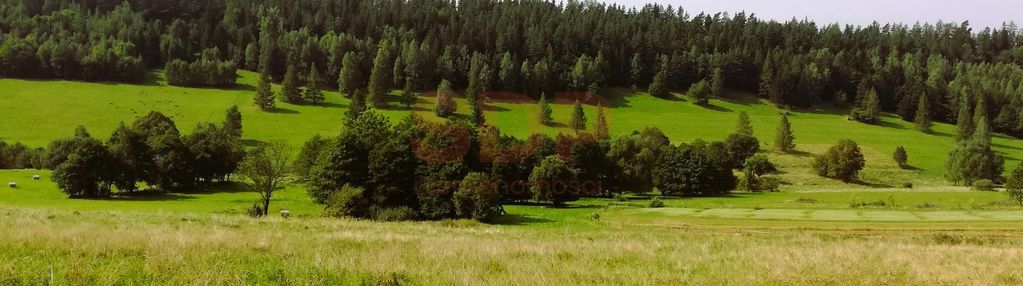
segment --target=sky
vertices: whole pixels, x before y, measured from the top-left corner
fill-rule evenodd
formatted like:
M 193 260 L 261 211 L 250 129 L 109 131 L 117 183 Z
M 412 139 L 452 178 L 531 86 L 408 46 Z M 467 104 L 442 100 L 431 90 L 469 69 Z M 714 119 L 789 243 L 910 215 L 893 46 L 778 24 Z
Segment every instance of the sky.
M 1003 22 L 1014 22 L 1019 26 L 1023 26 L 1023 0 L 843 0 L 839 1 L 819 0 L 599 0 L 606 3 L 614 3 L 627 7 L 641 7 L 649 2 L 676 7 L 681 7 L 692 15 L 707 12 L 711 14 L 719 12 L 737 12 L 744 11 L 748 14 L 756 14 L 758 18 L 785 21 L 795 18 L 800 19 L 806 18 L 820 24 L 838 23 L 843 24 L 868 25 L 874 21 L 881 23 L 902 23 L 910 25 L 917 23 L 935 23 L 939 21 L 960 23 L 968 20 L 975 31 L 987 27 L 1001 27 Z

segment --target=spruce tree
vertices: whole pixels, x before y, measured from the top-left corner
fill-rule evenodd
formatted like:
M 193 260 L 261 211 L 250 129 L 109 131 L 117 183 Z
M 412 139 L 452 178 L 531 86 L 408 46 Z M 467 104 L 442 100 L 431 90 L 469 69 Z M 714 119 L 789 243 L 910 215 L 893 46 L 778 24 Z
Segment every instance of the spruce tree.
M 719 67 L 715 67 L 712 74 L 711 91 L 711 96 L 719 98 L 723 96 L 724 81 L 722 73 L 722 69 Z
M 540 99 L 538 103 L 538 111 L 537 115 L 539 123 L 545 125 L 549 125 L 553 123 L 552 114 L 552 109 L 549 105 L 548 99 L 547 98 L 546 93 L 542 93 Z
M 573 112 L 570 123 L 570 127 L 577 132 L 580 130 L 586 129 L 586 119 L 584 109 L 582 105 L 579 100 L 576 100 L 574 105 Z
M 258 85 L 256 94 L 254 97 L 254 102 L 260 110 L 267 111 L 272 111 L 275 107 L 275 100 L 270 81 L 269 74 L 268 70 L 264 68 L 261 72 Z
M 741 135 L 748 136 L 753 136 L 753 130 L 752 125 L 750 119 L 748 115 L 745 111 L 740 111 L 738 116 L 736 128 L 736 133 Z
M 480 96 L 481 89 L 480 84 L 480 76 L 483 63 L 479 53 L 475 53 L 471 61 L 471 65 L 469 73 L 467 76 L 468 80 L 468 85 L 465 91 L 465 96 L 467 104 L 475 109 Z
M 359 85 L 361 80 L 361 74 L 359 68 L 359 63 L 355 52 L 346 52 L 343 57 L 341 70 L 338 79 L 339 92 L 345 96 L 350 98 Z
M 661 98 L 665 98 L 669 97 L 669 93 L 667 84 L 667 71 L 660 71 L 654 76 L 653 81 L 650 85 L 648 89 L 649 94 L 656 97 Z
M 406 79 L 402 93 L 402 102 L 406 109 L 412 110 L 417 100 L 417 94 L 413 91 L 412 86 L 412 77 L 405 78 Z
M 284 79 L 281 84 L 281 100 L 288 103 L 296 104 L 301 101 L 301 97 L 298 86 L 297 72 L 294 64 L 289 63 L 285 74 Z
M 758 92 L 759 97 L 764 98 L 770 98 L 771 90 L 773 87 L 773 82 L 772 82 L 774 74 L 773 66 L 773 62 L 771 52 L 769 52 L 765 59 L 761 69 L 759 85 Z
M 315 63 L 311 67 L 304 93 L 303 94 L 303 101 L 314 104 L 318 104 L 323 102 L 325 98 L 319 86 L 320 80 L 319 72 Z
M 893 154 L 893 159 L 897 164 L 900 168 L 907 168 L 908 166 L 907 161 L 908 163 L 908 155 L 903 146 L 898 146 Z
M 595 124 L 595 128 L 594 132 L 596 137 L 599 139 L 608 139 L 610 135 L 609 134 L 609 127 L 603 109 L 602 104 L 598 103 L 597 111 L 596 115 Z
M 960 105 L 960 109 L 956 118 L 957 122 L 957 140 L 961 140 L 960 141 L 969 139 L 973 135 L 974 125 L 973 118 L 970 107 L 969 101 L 964 97 L 963 101 Z
M 381 108 L 385 106 L 386 102 L 385 98 L 387 93 L 386 86 L 390 72 L 388 68 L 390 43 L 386 40 L 381 42 L 377 50 L 369 80 L 368 91 L 366 98 L 367 104 L 375 108 Z
M 929 110 L 928 97 L 925 95 L 921 95 L 918 104 L 915 116 L 914 121 L 917 127 L 921 131 L 926 132 L 930 132 L 931 130 L 932 123 Z
M 242 134 L 242 116 L 238 109 L 236 105 L 234 105 L 227 110 L 223 127 L 226 132 L 233 137 L 240 138 Z
M 473 123 L 478 127 L 485 126 L 484 105 L 485 103 L 483 98 L 479 98 L 473 102 L 470 106 L 472 107 L 472 114 Z
M 348 109 L 346 113 L 346 117 L 350 122 L 355 120 L 359 118 L 363 112 L 367 109 L 365 98 L 365 92 L 361 89 L 357 89 L 353 91 Z
M 793 151 L 795 147 L 794 139 L 795 139 L 791 129 L 791 126 L 787 115 L 783 114 L 779 125 L 776 133 L 775 144 L 775 148 L 779 151 L 787 153 Z

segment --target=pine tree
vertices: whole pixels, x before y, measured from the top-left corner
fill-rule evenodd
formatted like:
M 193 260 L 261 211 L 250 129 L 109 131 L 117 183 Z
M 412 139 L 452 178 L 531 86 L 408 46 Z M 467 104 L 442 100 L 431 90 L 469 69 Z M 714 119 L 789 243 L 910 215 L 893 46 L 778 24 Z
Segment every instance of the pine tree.
M 921 95 L 918 104 L 915 116 L 914 121 L 917 127 L 920 131 L 927 132 L 931 131 L 932 122 L 931 120 L 928 101 L 928 97 L 925 95 Z
M 750 119 L 748 115 L 745 111 L 740 111 L 738 116 L 736 128 L 736 133 L 741 135 L 748 136 L 753 136 L 753 130 L 752 125 Z
M 404 87 L 402 93 L 402 102 L 406 109 L 412 110 L 417 100 L 417 93 L 414 92 L 412 88 L 412 77 L 406 78 Z
M 597 112 L 595 122 L 595 134 L 598 139 L 608 139 L 610 135 L 609 134 L 609 129 L 608 124 L 606 120 L 602 104 L 598 103 Z
M 908 160 L 908 155 L 903 146 L 898 146 L 893 154 L 893 160 L 897 163 L 900 168 L 905 168 L 909 165 L 907 164 Z
M 719 67 L 715 67 L 712 74 L 711 91 L 711 95 L 715 97 L 719 98 L 723 96 L 724 81 L 722 73 L 722 69 Z
M 275 97 L 271 88 L 269 73 L 267 69 L 262 69 L 260 75 L 259 82 L 256 95 L 254 97 L 254 102 L 260 109 L 264 111 L 270 111 L 275 109 Z
M 351 97 L 353 93 L 360 84 L 361 78 L 357 56 L 354 52 L 348 52 L 344 54 L 342 61 L 342 65 L 338 80 L 339 90 L 345 97 Z
M 770 51 L 765 59 L 761 69 L 759 85 L 758 91 L 758 95 L 762 98 L 770 98 L 771 90 L 773 87 L 773 78 L 774 74 L 772 57 Z
M 964 97 L 963 101 L 960 105 L 960 109 L 956 118 L 957 122 L 957 140 L 964 140 L 968 139 L 973 135 L 974 125 L 973 118 L 970 107 L 969 101 Z
M 630 79 L 634 87 L 639 86 L 643 70 L 643 64 L 639 53 L 635 53 L 630 63 L 631 68 L 630 71 Z
M 373 67 L 370 75 L 367 95 L 366 100 L 369 105 L 375 108 L 381 108 L 385 106 L 386 102 L 385 98 L 387 93 L 386 84 L 388 80 L 387 77 L 390 73 L 387 67 L 387 63 L 389 62 L 389 56 L 390 42 L 385 40 L 379 46 L 373 62 Z
M 709 99 L 712 93 L 705 79 L 701 81 L 697 82 L 690 86 L 688 93 L 691 96 L 696 99 L 696 103 L 700 105 L 709 105 Z
M 457 107 L 456 103 L 453 98 L 453 92 L 450 86 L 450 82 L 446 80 L 442 80 L 438 87 L 436 99 L 436 105 L 434 110 L 435 114 L 439 117 L 446 118 L 453 114 L 456 111 Z
M 665 98 L 669 97 L 669 93 L 667 83 L 667 71 L 660 71 L 654 76 L 653 81 L 648 88 L 648 92 L 653 96 L 660 98 Z
M 318 104 L 323 102 L 325 98 L 319 86 L 320 81 L 319 77 L 319 72 L 315 63 L 311 67 L 309 76 L 308 76 L 305 90 L 303 94 L 303 101 L 314 104 Z
M 301 101 L 301 96 L 298 87 L 298 82 L 295 65 L 289 62 L 284 78 L 281 84 L 281 100 L 288 103 L 296 104 Z
M 586 129 L 586 119 L 584 109 L 582 105 L 579 100 L 576 99 L 570 123 L 570 127 L 577 132 L 580 130 Z
M 547 98 L 546 93 L 542 93 L 540 99 L 538 103 L 538 112 L 537 114 L 539 123 L 545 125 L 549 125 L 553 123 L 552 114 L 552 109 L 549 105 L 548 99 Z
M 792 132 L 790 123 L 786 114 L 783 114 L 779 125 L 776 133 L 775 144 L 775 148 L 779 151 L 787 153 L 792 151 L 795 149 L 794 136 Z
M 485 126 L 484 105 L 485 103 L 483 98 L 478 98 L 480 99 L 475 100 L 473 104 L 471 104 L 472 110 L 472 114 L 473 122 L 477 127 L 481 127 Z
M 363 112 L 367 109 L 365 98 L 365 92 L 361 89 L 357 89 L 352 92 L 351 99 L 348 109 L 346 113 L 346 117 L 350 122 L 355 120 L 359 118 Z
M 475 53 L 471 61 L 471 66 L 468 76 L 468 85 L 465 91 L 465 97 L 468 105 L 475 108 L 480 98 L 481 87 L 480 86 L 480 76 L 483 63 L 479 53 Z
M 853 119 L 864 123 L 873 124 L 880 122 L 880 101 L 876 90 L 872 88 L 866 93 L 866 97 L 861 99 L 860 104 L 852 110 L 851 115 Z
M 242 116 L 238 109 L 236 105 L 234 105 L 227 110 L 223 127 L 226 132 L 233 137 L 240 138 L 242 134 Z

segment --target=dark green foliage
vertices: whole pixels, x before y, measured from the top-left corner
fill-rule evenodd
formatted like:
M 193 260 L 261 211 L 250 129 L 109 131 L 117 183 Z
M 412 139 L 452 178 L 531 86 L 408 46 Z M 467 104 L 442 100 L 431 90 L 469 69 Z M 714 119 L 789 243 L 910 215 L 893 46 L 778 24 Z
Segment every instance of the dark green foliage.
M 234 105 L 226 111 L 225 121 L 223 123 L 223 128 L 227 133 L 236 138 L 241 138 L 242 132 L 242 115 L 239 111 L 236 105 Z
M 848 182 L 856 178 L 858 173 L 862 170 L 865 164 L 865 160 L 859 147 L 854 141 L 848 140 L 840 140 L 838 144 L 831 147 L 823 154 L 816 156 L 813 166 L 819 176 L 839 179 Z
M 962 183 L 966 185 L 971 185 L 975 180 L 986 179 L 992 181 L 998 181 L 1004 167 L 1004 158 L 992 150 L 990 134 L 987 130 L 986 123 L 982 120 L 977 126 L 973 137 L 967 140 L 962 140 L 958 142 L 956 146 L 949 154 L 946 163 L 946 178 L 955 183 Z
M 770 172 L 776 171 L 776 167 L 769 161 L 766 155 L 761 154 L 757 154 L 746 159 L 743 163 L 743 170 L 752 174 L 756 176 L 760 176 Z
M 184 141 L 193 157 L 193 175 L 195 179 L 205 182 L 210 182 L 215 180 L 224 181 L 237 169 L 239 163 L 242 159 L 244 152 L 237 138 L 232 136 L 225 130 L 210 123 L 198 124 L 193 133 L 185 137 Z
M 969 139 L 973 135 L 974 131 L 974 123 L 973 116 L 971 111 L 971 107 L 968 100 L 967 101 L 964 96 L 964 101 L 960 104 L 960 108 L 956 118 L 957 132 L 956 138 L 961 141 Z
M 534 200 L 545 202 L 550 202 L 557 206 L 562 206 L 566 202 L 578 199 L 580 191 L 576 177 L 576 171 L 572 169 L 562 160 L 556 156 L 548 156 L 541 161 L 533 170 L 529 178 L 531 186 L 531 191 L 534 195 Z
M 752 136 L 744 135 L 737 133 L 733 133 L 726 137 L 724 143 L 728 152 L 730 165 L 733 168 L 741 168 L 744 161 L 757 153 L 760 147 L 758 139 Z
M 417 101 L 418 99 L 418 92 L 413 91 L 411 79 L 407 79 L 401 94 L 401 101 L 403 106 L 407 109 L 411 110 Z
M 498 192 L 496 182 L 485 174 L 473 172 L 467 175 L 461 182 L 458 190 L 454 195 L 455 210 L 458 217 L 475 219 L 481 221 L 486 222 L 504 213 L 503 207 L 500 202 L 500 195 Z
M 669 147 L 657 162 L 652 172 L 653 183 L 663 195 L 674 196 L 701 196 L 726 194 L 736 187 L 736 178 L 728 165 L 726 153 L 722 144 L 707 144 L 698 142 L 691 145 L 684 145 L 676 147 Z
M 373 63 L 368 86 L 368 91 L 366 99 L 369 105 L 375 108 L 385 107 L 387 103 L 385 98 L 388 92 L 387 87 L 388 77 L 391 60 L 390 49 L 391 42 L 384 40 L 379 45 Z
M 382 139 L 374 142 L 378 145 L 373 146 L 369 154 L 367 190 L 371 191 L 371 196 L 374 206 L 384 206 L 389 207 L 410 206 L 415 204 L 415 195 L 413 191 L 415 176 L 410 175 L 416 172 L 419 162 L 417 158 L 413 153 L 408 142 Z
M 359 66 L 359 62 L 358 55 L 354 52 L 348 52 L 343 55 L 342 66 L 338 80 L 339 90 L 344 96 L 351 97 L 355 90 L 362 85 L 362 75 Z
M 302 99 L 300 90 L 299 89 L 298 76 L 296 68 L 293 64 L 289 64 L 283 80 L 281 83 L 281 90 L 280 97 L 281 101 L 294 104 L 300 103 Z
M 930 112 L 929 103 L 926 96 L 920 96 L 920 97 L 915 114 L 914 122 L 919 130 L 925 132 L 930 132 L 931 130 L 932 122 Z
M 898 146 L 893 154 L 893 160 L 897 163 L 900 168 L 907 168 L 908 166 L 908 155 L 903 146 Z
M 253 97 L 254 103 L 260 110 L 266 111 L 270 111 L 274 110 L 276 105 L 275 101 L 275 97 L 273 92 L 271 88 L 271 84 L 268 72 L 265 70 L 260 72 L 260 75 L 256 95 Z
M 748 114 L 744 111 L 740 111 L 738 117 L 736 125 L 736 129 L 735 133 L 740 135 L 749 136 L 753 136 L 753 128 Z
M 5 169 L 40 169 L 46 167 L 47 163 L 47 150 L 42 148 L 30 149 L 25 145 L 20 143 L 16 143 L 12 145 L 8 145 L 0 138 L 0 170 Z
M 617 137 L 611 143 L 606 157 L 614 164 L 615 176 L 608 187 L 615 193 L 627 192 L 645 193 L 651 191 L 653 187 L 651 172 L 664 151 L 670 147 L 668 139 L 659 129 L 649 128 L 641 132 L 635 132 L 630 135 Z
M 665 205 L 663 201 L 662 201 L 660 197 L 654 197 L 651 201 L 649 205 L 650 208 L 661 208 L 665 207 Z
M 351 136 L 343 136 L 332 141 L 322 150 L 318 159 L 311 169 L 306 182 L 310 196 L 320 203 L 326 203 L 330 196 L 346 185 L 355 186 L 364 186 L 368 178 L 367 170 L 369 151 L 362 148 L 355 138 Z
M 368 108 L 366 105 L 365 96 L 365 92 L 361 89 L 356 89 L 351 96 L 351 100 L 345 115 L 346 121 L 352 121 L 358 119 Z
M 983 191 L 994 191 L 995 185 L 991 180 L 987 179 L 978 179 L 980 180 L 973 181 L 971 185 L 972 190 Z
M 1005 185 L 1006 192 L 1008 193 L 1011 199 L 1017 202 L 1023 207 L 1023 163 L 1022 163 L 1018 166 L 1011 172 Z
M 860 101 L 860 103 L 857 107 L 853 108 L 850 114 L 850 118 L 857 121 L 869 124 L 876 124 L 880 122 L 880 103 L 876 89 L 870 89 Z
M 314 104 L 319 104 L 323 102 L 325 98 L 320 88 L 320 78 L 319 71 L 316 65 L 317 64 L 313 64 L 310 69 L 309 75 L 307 77 L 307 82 L 305 87 L 302 91 L 302 95 L 301 97 L 302 101 L 307 103 Z
M 580 102 L 576 100 L 573 110 L 573 112 L 570 123 L 570 127 L 577 132 L 581 130 L 586 130 L 586 119 L 585 112 Z
M 546 93 L 542 93 L 537 106 L 537 118 L 539 123 L 544 125 L 548 125 L 553 124 L 553 120 L 552 115 L 553 112 L 551 107 L 550 107 Z
M 711 95 L 719 98 L 723 96 L 723 90 L 725 85 L 725 81 L 723 77 L 721 67 L 715 67 L 712 73 L 711 84 Z
M 296 160 L 294 161 L 293 168 L 296 174 L 297 175 L 302 178 L 307 178 L 316 162 L 320 156 L 321 152 L 326 148 L 330 141 L 325 139 L 318 135 L 315 135 L 305 142 Z
M 662 98 L 667 98 L 670 96 L 668 82 L 668 71 L 661 70 L 657 72 L 648 88 L 648 93 L 655 97 Z
M 110 195 L 110 187 L 113 179 L 110 162 L 114 160 L 107 148 L 96 139 L 88 138 L 78 138 L 67 158 L 55 168 L 51 180 L 65 193 L 72 198 L 95 197 L 104 197 Z
M 704 105 L 709 105 L 709 100 L 713 92 L 705 80 L 702 80 L 697 82 L 690 86 L 688 93 L 691 96 L 695 99 L 697 104 Z
M 791 152 L 795 149 L 794 136 L 792 132 L 790 123 L 787 115 L 783 114 L 780 121 L 776 134 L 775 141 L 775 149 L 779 151 L 787 153 Z
M 237 77 L 235 63 L 231 61 L 220 61 L 218 56 L 205 58 L 190 63 L 179 59 L 175 59 L 168 62 L 164 68 L 164 74 L 168 84 L 178 86 L 194 86 L 229 87 L 234 85 Z M 209 50 L 218 53 L 215 48 Z
M 574 139 L 574 142 L 571 148 L 571 160 L 568 165 L 576 171 L 580 186 L 580 190 L 579 194 L 582 196 L 604 196 L 608 195 L 604 187 L 611 184 L 614 180 L 616 167 L 613 161 L 608 158 L 609 145 L 598 141 L 586 134 Z

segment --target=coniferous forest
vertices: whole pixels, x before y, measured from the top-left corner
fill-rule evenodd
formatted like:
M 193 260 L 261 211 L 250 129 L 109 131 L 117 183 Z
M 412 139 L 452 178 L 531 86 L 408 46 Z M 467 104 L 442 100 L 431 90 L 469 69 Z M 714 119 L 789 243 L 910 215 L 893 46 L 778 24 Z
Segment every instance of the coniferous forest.
M 668 96 L 667 90 L 685 90 L 695 83 L 717 79 L 715 86 L 754 92 L 782 106 L 806 107 L 827 101 L 854 106 L 873 104 L 882 110 L 896 113 L 906 120 L 955 121 L 960 109 L 974 109 L 980 99 L 994 130 L 1015 135 L 1023 133 L 1019 112 L 1023 95 L 1023 35 L 1015 25 L 978 30 L 967 23 L 883 24 L 864 26 L 823 25 L 807 21 L 769 22 L 748 14 L 691 14 L 682 8 L 654 5 L 632 8 L 588 2 L 397 0 L 393 1 L 245 0 L 177 1 L 135 0 L 123 1 L 4 0 L 0 12 L 0 77 L 129 82 L 145 81 L 146 68 L 166 68 L 170 84 L 194 86 L 221 86 L 234 84 L 229 71 L 237 68 L 261 72 L 272 82 L 286 81 L 289 69 L 297 82 L 306 83 L 316 68 L 315 82 L 350 93 L 356 89 L 368 89 L 370 99 L 385 89 L 427 90 L 446 79 L 456 88 L 468 87 L 470 73 L 481 79 L 473 89 L 522 92 L 534 98 L 564 90 L 590 91 L 605 86 L 649 86 L 655 95 Z M 873 121 L 869 113 L 854 113 L 852 117 L 865 122 Z

